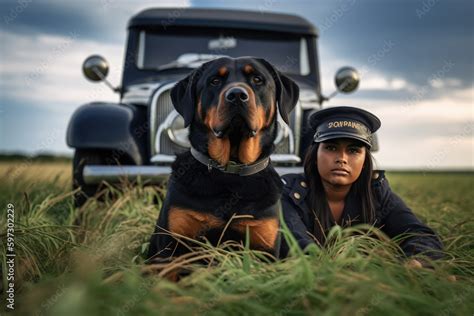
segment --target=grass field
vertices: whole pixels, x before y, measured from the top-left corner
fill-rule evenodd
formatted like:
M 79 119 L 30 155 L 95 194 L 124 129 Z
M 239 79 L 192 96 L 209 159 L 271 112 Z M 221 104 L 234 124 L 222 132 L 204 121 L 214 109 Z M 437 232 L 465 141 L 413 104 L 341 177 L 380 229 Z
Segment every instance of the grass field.
M 23 315 L 196 315 L 202 314 L 221 315 L 235 314 L 250 315 L 474 315 L 474 178 L 472 173 L 389 173 L 388 178 L 394 191 L 400 195 L 420 218 L 440 234 L 447 254 L 445 259 L 433 262 L 433 269 L 411 269 L 400 261 L 396 244 L 391 241 L 376 240 L 364 234 L 353 235 L 355 228 L 342 230 L 337 227 L 331 231 L 331 246 L 323 250 L 313 248 L 309 255 L 304 255 L 293 246 L 291 258 L 270 264 L 260 253 L 244 250 L 229 253 L 224 247 L 213 248 L 203 244 L 195 255 L 176 263 L 194 272 L 177 283 L 172 283 L 158 276 L 142 276 L 141 271 L 150 236 L 160 207 L 154 200 L 161 201 L 165 189 L 139 185 L 126 187 L 123 193 L 109 188 L 115 200 L 106 195 L 104 201 L 91 200 L 80 209 L 74 210 L 71 198 L 71 167 L 65 163 L 18 163 L 0 162 L 0 222 L 2 279 L 3 295 L 6 288 L 6 204 L 13 203 L 15 211 L 15 313 Z M 193 260 L 212 257 L 212 265 L 194 265 Z M 0 315 L 7 303 L 2 296 Z M 73 225 L 78 217 L 80 225 Z M 458 281 L 453 281 L 451 275 L 455 275 Z

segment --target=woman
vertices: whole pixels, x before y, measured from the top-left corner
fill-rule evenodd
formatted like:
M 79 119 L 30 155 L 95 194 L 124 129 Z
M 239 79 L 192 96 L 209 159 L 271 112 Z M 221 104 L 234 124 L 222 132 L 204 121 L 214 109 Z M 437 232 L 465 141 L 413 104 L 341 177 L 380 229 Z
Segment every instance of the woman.
M 373 139 L 372 135 L 381 126 L 380 119 L 365 110 L 351 107 L 335 107 L 318 111 L 310 117 L 310 124 L 315 131 L 313 142 L 309 147 L 305 158 L 303 174 L 291 174 L 283 176 L 284 188 L 282 203 L 285 222 L 302 249 L 312 243 L 324 246 L 326 233 L 336 224 L 343 226 L 349 226 L 359 223 L 367 223 L 379 228 L 391 238 L 406 233 L 417 235 L 403 240 L 400 245 L 407 256 L 422 253 L 433 258 L 441 257 L 442 243 L 431 229 L 419 221 L 413 213 L 397 195 L 392 192 L 383 171 L 373 171 L 372 158 L 370 151 Z M 281 252 L 284 257 L 288 252 L 288 246 L 283 240 Z

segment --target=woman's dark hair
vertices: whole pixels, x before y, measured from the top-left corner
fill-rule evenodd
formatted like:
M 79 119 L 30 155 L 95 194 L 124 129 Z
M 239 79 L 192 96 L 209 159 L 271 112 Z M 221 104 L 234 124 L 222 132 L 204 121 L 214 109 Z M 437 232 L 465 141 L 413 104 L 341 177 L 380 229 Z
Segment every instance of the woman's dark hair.
M 314 229 L 312 233 L 320 245 L 324 245 L 326 234 L 333 223 L 331 223 L 332 218 L 331 213 L 317 165 L 317 154 L 320 143 L 314 143 L 308 148 L 304 162 L 304 172 L 309 185 L 309 206 L 314 215 Z M 371 224 L 373 223 L 375 215 L 374 214 L 373 196 L 371 186 L 371 182 L 373 170 L 372 155 L 366 146 L 366 153 L 363 168 L 361 173 L 357 180 L 351 185 L 351 192 L 360 198 L 361 216 L 362 214 L 361 222 Z

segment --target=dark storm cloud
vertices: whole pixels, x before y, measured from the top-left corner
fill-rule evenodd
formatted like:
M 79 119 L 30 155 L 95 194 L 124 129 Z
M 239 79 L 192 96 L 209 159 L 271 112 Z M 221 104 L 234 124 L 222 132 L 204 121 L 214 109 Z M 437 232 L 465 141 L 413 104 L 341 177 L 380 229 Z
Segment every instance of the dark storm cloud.
M 0 2 L 0 21 L 1 29 L 8 32 L 32 35 L 50 35 L 67 36 L 73 31 L 78 32 L 81 38 L 91 40 L 103 42 L 123 42 L 126 27 L 127 17 L 123 19 L 117 19 L 117 14 L 112 15 L 107 2 L 103 1 L 86 1 L 78 3 L 50 1 L 42 2 L 31 0 L 19 0 L 15 1 Z
M 324 40 L 335 50 L 361 63 L 370 63 L 369 58 L 380 49 L 384 42 L 391 41 L 395 44 L 388 57 L 380 61 L 377 67 L 387 73 L 403 77 L 418 85 L 423 85 L 430 75 L 437 72 L 447 61 L 455 64 L 446 76 L 461 79 L 466 87 L 471 85 L 473 80 L 474 30 L 474 23 L 472 18 L 474 6 L 473 1 L 448 1 L 436 0 L 406 1 L 345 1 L 352 4 L 342 16 L 328 28 L 324 30 L 324 23 L 327 23 L 328 16 L 316 16 L 312 21 L 316 23 L 321 20 Z M 342 6 L 344 1 L 335 2 L 335 8 L 331 14 L 335 13 L 338 6 Z

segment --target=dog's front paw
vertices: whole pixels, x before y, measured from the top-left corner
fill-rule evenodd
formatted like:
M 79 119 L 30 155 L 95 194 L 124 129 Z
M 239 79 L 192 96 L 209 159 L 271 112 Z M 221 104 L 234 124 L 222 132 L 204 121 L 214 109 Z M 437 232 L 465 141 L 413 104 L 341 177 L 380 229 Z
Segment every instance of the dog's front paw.
M 178 282 L 182 278 L 190 274 L 190 272 L 180 266 L 175 266 L 173 262 L 175 258 L 171 257 L 165 258 L 161 258 L 157 257 L 149 260 L 146 265 L 141 270 L 142 276 L 159 276 L 164 278 L 172 282 Z

